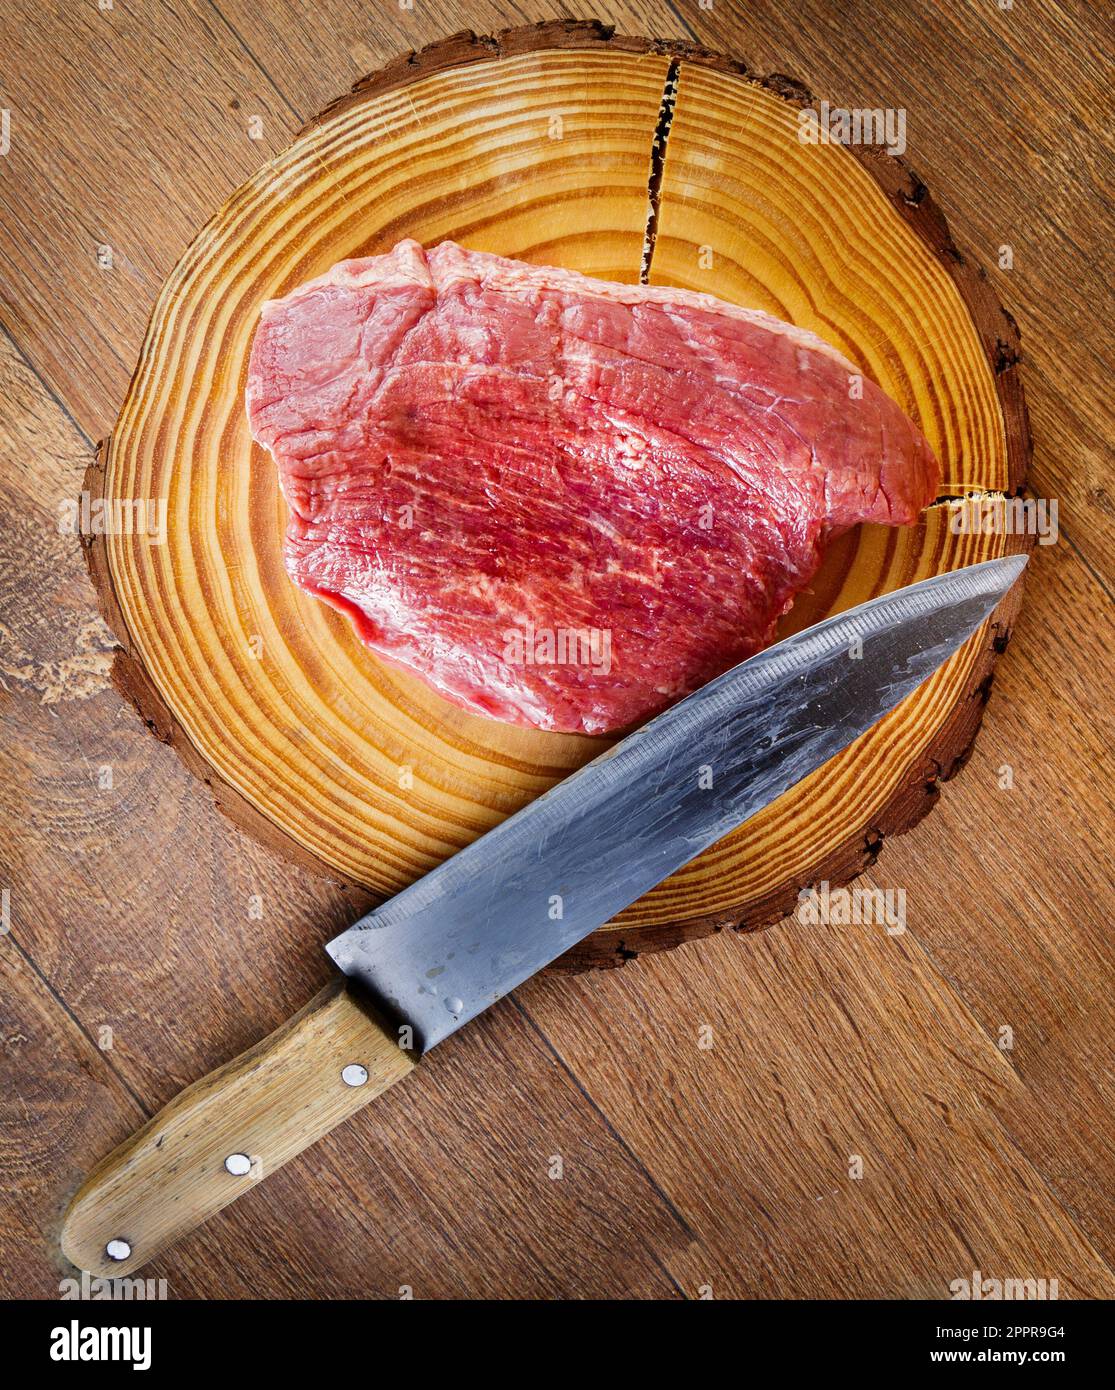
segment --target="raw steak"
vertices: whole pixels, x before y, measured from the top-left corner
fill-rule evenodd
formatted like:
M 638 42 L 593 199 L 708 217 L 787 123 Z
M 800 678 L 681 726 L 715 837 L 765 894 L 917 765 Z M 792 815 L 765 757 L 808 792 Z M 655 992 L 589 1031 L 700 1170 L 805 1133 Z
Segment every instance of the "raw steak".
M 816 571 L 826 539 L 861 521 L 911 523 L 935 494 L 939 467 L 925 439 L 897 405 L 832 347 L 808 332 L 703 294 L 611 283 L 441 244 L 428 251 L 408 239 L 386 255 L 347 262 L 264 307 L 251 358 L 246 400 L 252 435 L 274 455 L 290 514 L 284 557 L 293 581 L 351 617 L 363 642 L 468 710 L 542 729 L 601 733 L 640 722 L 769 642 L 777 620 Z

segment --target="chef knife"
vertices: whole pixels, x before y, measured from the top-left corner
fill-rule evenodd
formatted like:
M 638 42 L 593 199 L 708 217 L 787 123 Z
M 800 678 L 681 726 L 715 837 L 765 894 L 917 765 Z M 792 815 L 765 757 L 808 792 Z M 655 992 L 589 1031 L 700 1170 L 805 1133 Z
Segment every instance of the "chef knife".
M 74 1264 L 101 1277 L 126 1276 L 409 1073 L 423 1054 L 849 745 L 932 674 L 984 621 L 1021 573 L 1026 557 L 1010 556 L 931 578 L 837 615 L 754 656 L 680 702 L 343 932 L 325 948 L 343 974 L 283 1026 L 241 1057 L 188 1088 L 98 1166 L 74 1197 L 63 1223 L 62 1248 Z

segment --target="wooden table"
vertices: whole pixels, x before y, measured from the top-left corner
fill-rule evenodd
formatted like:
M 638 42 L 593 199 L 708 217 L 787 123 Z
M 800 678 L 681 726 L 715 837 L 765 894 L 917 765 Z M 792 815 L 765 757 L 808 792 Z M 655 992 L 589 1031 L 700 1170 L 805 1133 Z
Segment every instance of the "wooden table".
M 917 831 L 886 847 L 869 883 L 906 890 L 908 932 L 786 924 L 760 936 L 728 934 L 614 971 L 536 979 L 437 1052 L 425 1069 L 150 1267 L 176 1297 L 530 1297 L 940 1297 L 976 1267 L 989 1276 L 1057 1278 L 1062 1298 L 1115 1294 L 1113 1079 L 1111 572 L 1115 519 L 1106 406 L 1111 243 L 1100 186 L 1109 81 L 1096 14 L 1087 3 L 728 3 L 713 6 L 631 2 L 596 7 L 622 30 L 697 41 L 796 77 L 836 104 L 906 108 L 910 159 L 1022 328 L 1034 442 L 1033 490 L 1060 502 L 1060 541 L 1036 550 L 1024 609 L 971 764 Z M 319 108 L 389 57 L 466 26 L 481 31 L 570 14 L 564 5 L 417 0 L 412 10 L 345 0 L 45 6 L 17 0 L 2 17 L 0 104 L 9 110 L 9 150 L 0 160 L 0 497 L 0 674 L 3 882 L 0 1260 L 6 1294 L 55 1298 L 63 1271 L 55 1234 L 66 1199 L 90 1165 L 182 1087 L 279 1024 L 327 979 L 321 944 L 355 913 L 357 895 L 297 871 L 233 830 L 172 753 L 142 728 L 108 682 L 112 652 L 75 539 L 58 533 L 59 504 L 77 494 L 94 442 L 112 426 L 158 286 L 210 212 Z

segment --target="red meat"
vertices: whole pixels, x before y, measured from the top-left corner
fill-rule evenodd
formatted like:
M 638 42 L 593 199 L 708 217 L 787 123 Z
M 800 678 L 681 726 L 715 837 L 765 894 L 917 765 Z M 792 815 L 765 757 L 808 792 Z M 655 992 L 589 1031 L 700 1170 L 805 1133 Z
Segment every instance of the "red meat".
M 826 540 L 860 521 L 910 523 L 935 495 L 939 467 L 925 439 L 897 405 L 836 350 L 809 332 L 698 293 L 603 282 L 558 269 L 531 266 L 444 243 L 429 250 L 405 240 L 387 255 L 345 262 L 264 308 L 250 360 L 247 405 L 252 435 L 274 455 L 290 514 L 284 557 L 293 581 L 352 617 L 362 641 L 470 711 L 542 729 L 602 733 L 644 720 L 769 642 L 777 620 L 816 571 Z

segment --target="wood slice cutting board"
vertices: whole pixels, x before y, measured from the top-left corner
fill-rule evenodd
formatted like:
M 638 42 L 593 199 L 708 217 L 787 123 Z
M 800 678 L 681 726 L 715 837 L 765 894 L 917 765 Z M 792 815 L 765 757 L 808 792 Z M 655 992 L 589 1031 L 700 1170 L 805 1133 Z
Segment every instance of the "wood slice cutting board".
M 285 512 L 272 459 L 250 441 L 242 404 L 248 356 L 260 306 L 345 258 L 382 253 L 405 235 L 429 244 L 442 240 L 616 280 L 681 286 L 768 311 L 823 336 L 874 379 L 918 422 L 944 463 L 943 499 L 912 529 L 863 526 L 834 545 L 818 578 L 784 621 L 785 631 L 929 575 L 1020 548 L 1014 537 L 955 533 L 947 500 L 974 491 L 1013 493 L 1022 485 L 1030 453 L 1015 329 L 980 273 L 957 251 L 925 186 L 898 160 L 879 150 L 801 142 L 798 112 L 812 98 L 789 78 L 762 78 L 729 59 L 672 43 L 620 37 L 593 23 L 556 23 L 483 38 L 463 33 L 389 65 L 318 116 L 293 144 L 234 194 L 187 251 L 161 291 L 119 421 L 85 482 L 91 497 L 167 502 L 165 542 L 135 533 L 92 537 L 87 552 L 103 605 L 122 646 L 115 678 L 158 736 L 174 744 L 228 814 L 257 837 L 323 872 L 390 895 L 608 746 L 607 740 L 527 731 L 464 713 L 360 645 L 347 621 L 290 584 L 281 564 Z M 873 860 L 885 837 L 913 826 L 966 754 L 979 722 L 995 654 L 1005 643 L 1014 609 L 1001 613 L 928 683 L 850 749 L 564 957 L 565 967 L 609 964 L 729 925 L 754 929 L 784 916 L 805 884 L 845 882 Z

